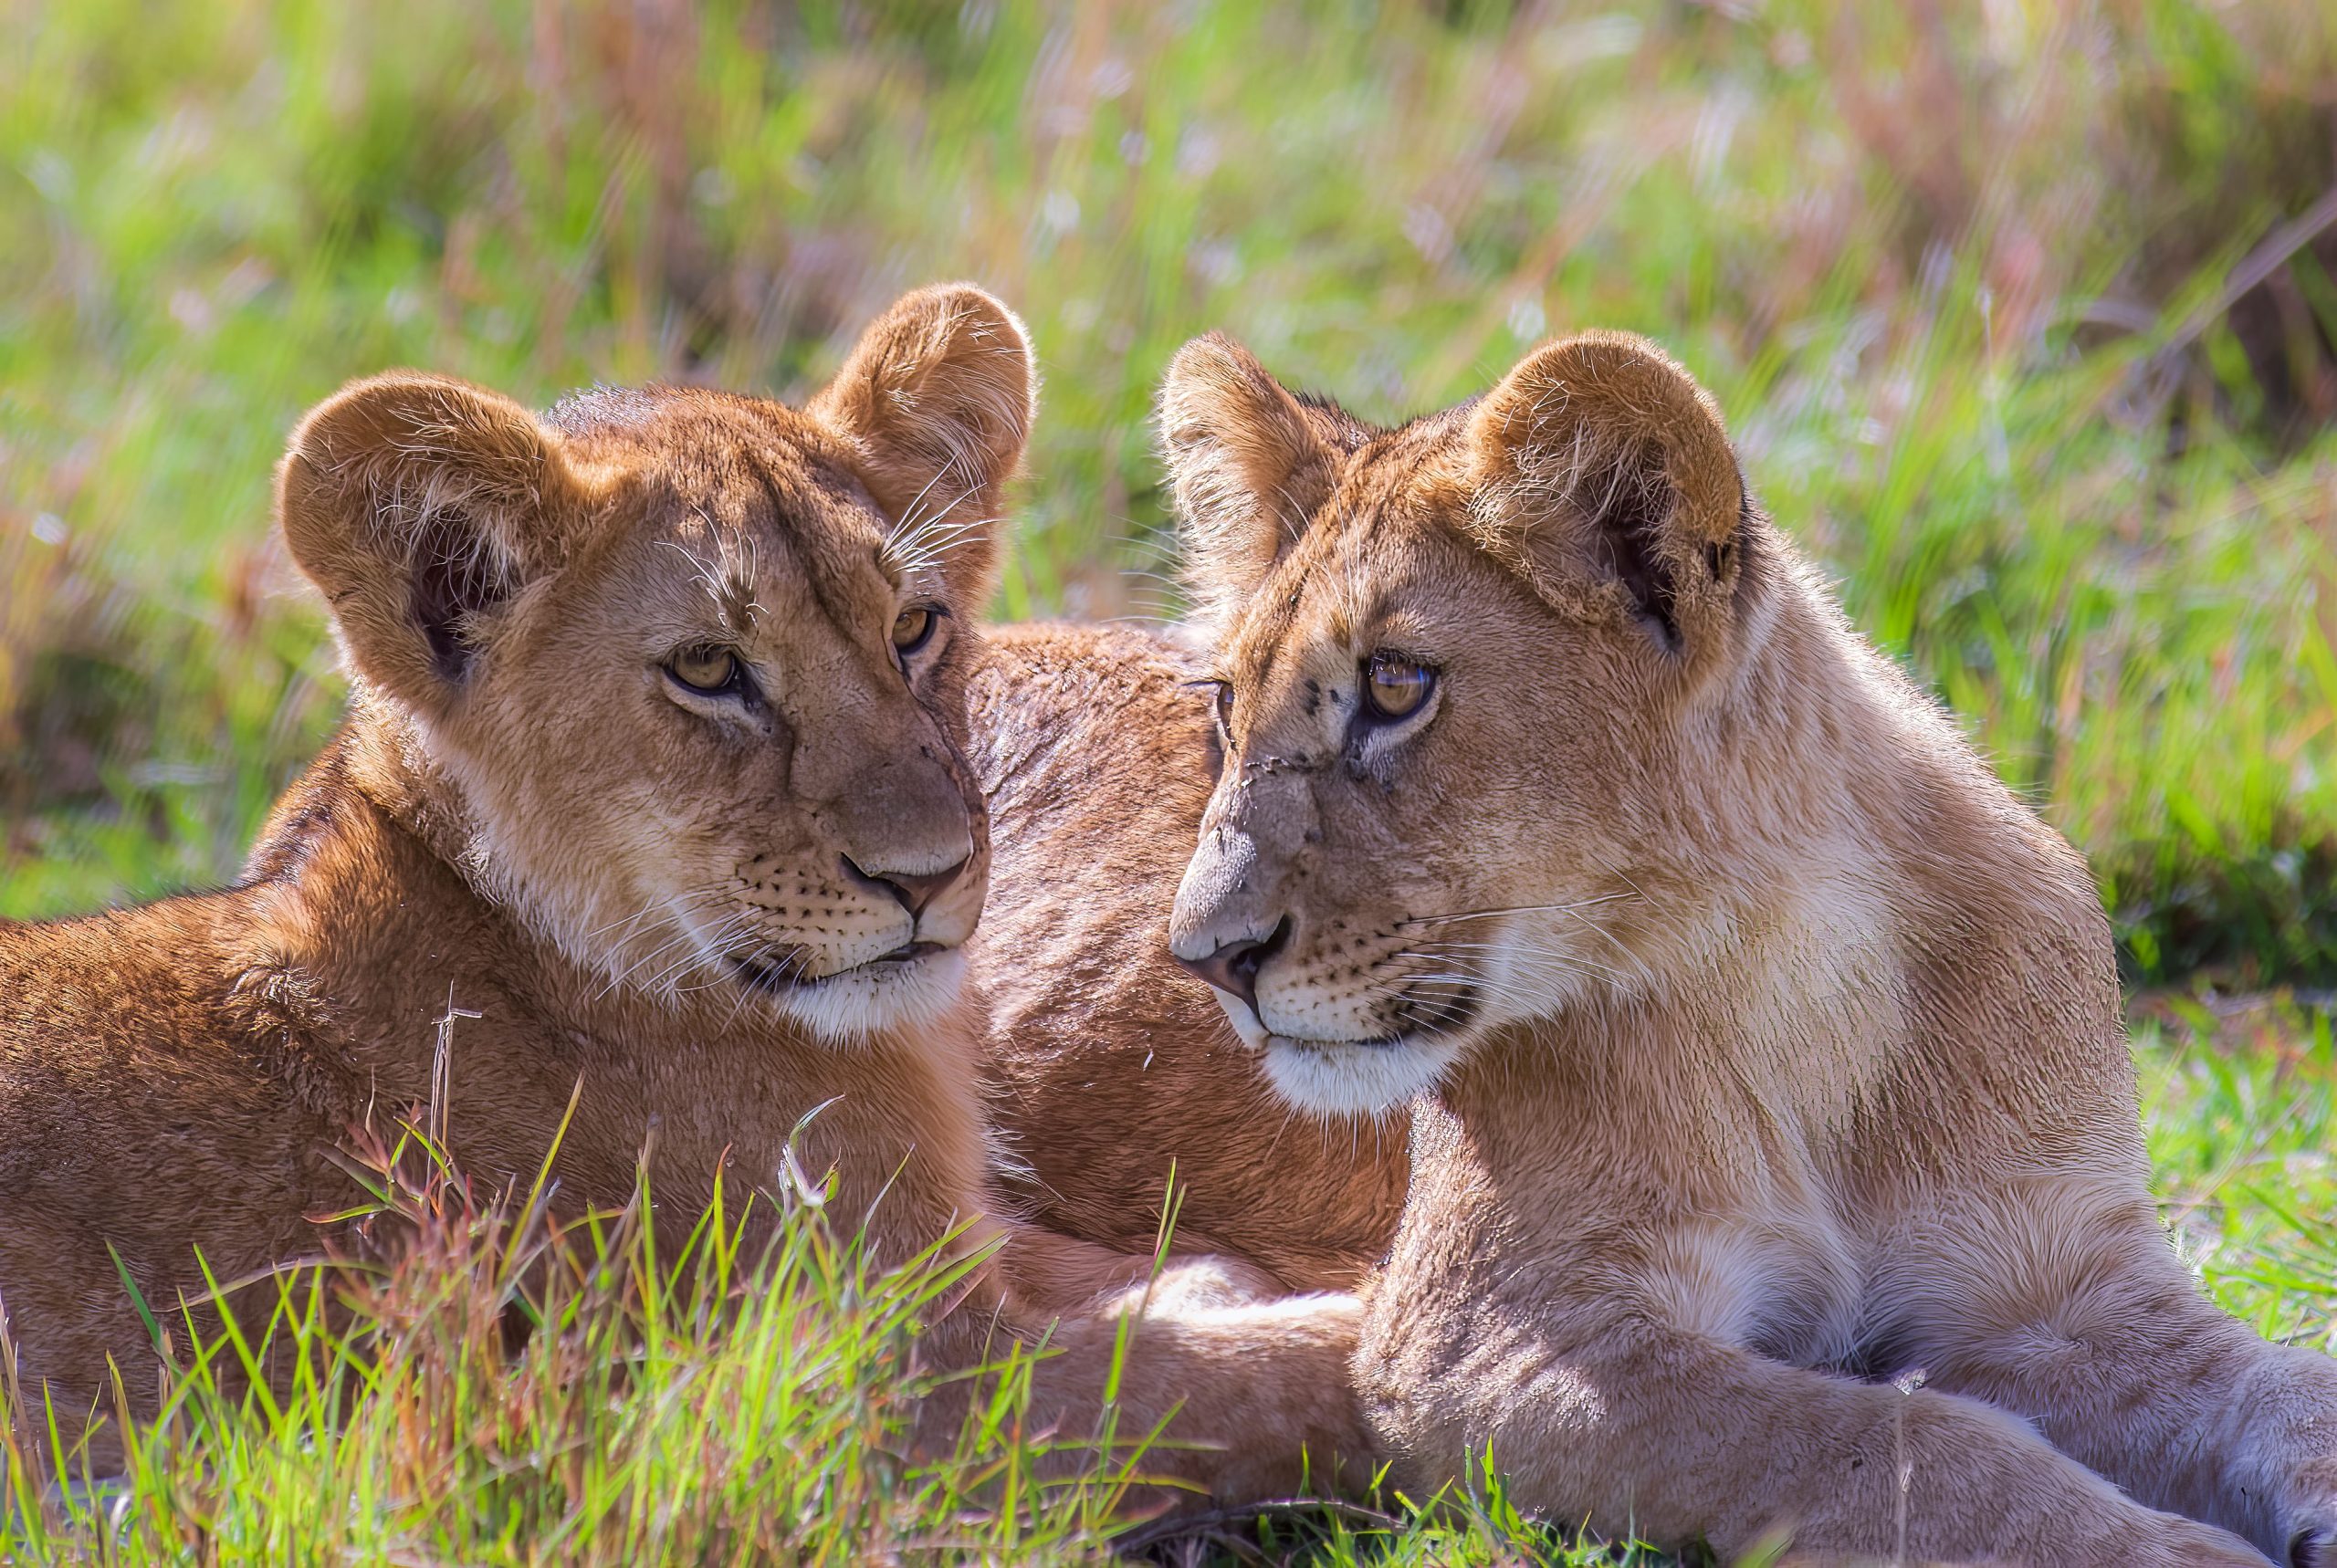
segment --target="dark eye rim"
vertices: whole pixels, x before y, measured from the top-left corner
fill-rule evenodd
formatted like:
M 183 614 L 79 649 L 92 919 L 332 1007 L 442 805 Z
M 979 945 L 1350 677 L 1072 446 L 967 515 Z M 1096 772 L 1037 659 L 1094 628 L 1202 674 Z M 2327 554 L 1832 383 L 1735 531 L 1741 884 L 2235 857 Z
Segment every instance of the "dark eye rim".
M 660 667 L 669 681 L 688 694 L 704 698 L 736 697 L 751 700 L 756 691 L 746 671 L 746 662 L 736 649 L 709 644 L 678 651 L 667 658 Z M 718 655 L 728 660 L 728 671 L 723 682 L 714 686 L 702 685 L 685 677 L 676 667 L 676 663 L 685 657 Z
M 942 622 L 949 617 L 949 612 L 946 606 L 937 603 L 918 602 L 903 605 L 896 613 L 895 622 L 896 626 L 901 616 L 915 612 L 923 612 L 928 617 L 918 636 L 908 643 L 892 643 L 896 657 L 905 664 L 930 645 Z
M 1362 660 L 1359 665 L 1360 714 L 1379 725 L 1399 724 L 1417 718 L 1436 693 L 1440 674 L 1436 666 L 1425 661 L 1391 650 L 1378 650 Z M 1400 711 L 1389 708 L 1379 701 L 1373 689 L 1378 678 L 1374 672 L 1389 663 L 1409 666 L 1415 675 L 1413 701 Z

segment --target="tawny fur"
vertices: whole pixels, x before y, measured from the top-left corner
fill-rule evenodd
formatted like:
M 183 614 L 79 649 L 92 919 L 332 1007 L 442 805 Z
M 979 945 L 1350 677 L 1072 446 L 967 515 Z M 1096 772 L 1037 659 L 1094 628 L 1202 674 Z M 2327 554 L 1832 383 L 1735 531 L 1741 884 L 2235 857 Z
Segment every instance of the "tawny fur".
M 1126 1252 L 1149 1250 L 1174 1171 L 1178 1247 L 1236 1258 L 1291 1290 L 1350 1290 L 1385 1252 L 1404 1196 L 1410 1141 L 1403 1114 L 1327 1115 L 1279 1102 L 1204 985 L 1170 960 L 1166 922 L 1220 758 L 1198 657 L 1164 636 L 1137 629 L 1066 625 L 1005 628 L 990 636 L 986 662 L 969 683 L 969 755 L 990 813 L 994 886 L 968 956 L 987 1019 L 986 1053 L 1007 1189 L 1039 1224 Z
M 304 421 L 280 472 L 279 517 L 293 556 L 328 598 L 353 687 L 347 725 L 276 810 L 235 887 L 78 921 L 0 927 L 0 1291 L 26 1387 L 47 1390 L 69 1424 L 102 1400 L 109 1356 L 149 1410 L 153 1354 L 111 1256 L 159 1310 L 204 1291 L 195 1253 L 224 1281 L 318 1254 L 360 1195 L 332 1154 L 429 1101 L 438 1023 L 456 1009 L 444 1118 L 450 1154 L 487 1190 L 531 1177 L 578 1092 L 552 1173 L 562 1209 L 624 1202 L 644 1152 L 660 1207 L 694 1219 L 723 1170 L 732 1195 L 777 1191 L 789 1132 L 808 1116 L 799 1162 L 836 1180 L 830 1211 L 867 1227 L 878 1261 L 903 1260 L 966 1224 L 969 1245 L 994 1237 L 974 1018 L 956 982 L 988 877 L 985 812 L 964 757 L 964 681 L 982 659 L 972 620 L 991 588 L 1000 488 L 1019 462 L 1032 405 L 1029 349 L 1012 315 L 980 291 L 959 286 L 911 294 L 874 326 L 836 382 L 801 413 L 757 399 L 675 389 L 588 393 L 541 418 L 461 382 L 402 373 L 352 385 Z M 1278 1491 L 1366 1441 L 1336 1371 L 1353 1347 L 1351 1299 L 1220 1306 L 1227 1271 L 1203 1261 L 1180 1271 L 1135 1338 L 1119 1429 L 1142 1433 L 1184 1406 L 1155 1469 L 1231 1497 Z M 1032 1228 L 1011 1227 L 997 1263 L 926 1339 L 941 1365 L 970 1364 L 996 1332 L 1037 1333 L 1055 1309 L 1100 1303 L 1142 1274 L 1127 1257 Z M 1036 1422 L 1091 1430 L 1117 1334 L 1112 1308 L 1064 1322 L 1038 1375 Z M 695 695 L 666 666 L 711 648 L 733 654 L 752 689 Z M 926 645 L 904 653 L 892 630 L 905 609 L 941 612 Z M 882 882 L 956 869 L 920 905 Z M 946 1440 L 957 1406 L 937 1397 L 927 1425 Z
M 1829 591 L 1749 501 L 1712 401 L 1651 344 L 1597 333 L 1538 350 L 1484 399 L 1388 433 L 1307 413 L 1338 434 L 1296 463 L 1309 513 L 1300 530 L 1250 527 L 1264 497 L 1189 520 L 1205 597 L 1222 606 L 1211 673 L 1230 686 L 1228 751 L 1169 928 L 1186 957 L 1288 929 L 1231 1017 L 1294 1100 L 1347 1110 L 1414 1101 L 1411 1187 L 1390 1256 L 1372 1281 L 1356 1376 L 1410 1489 L 1468 1474 L 1488 1445 L 1520 1503 L 1555 1518 L 1734 1552 L 1779 1530 L 1814 1559 L 1987 1560 L 2047 1565 L 2327 1563 L 2337 1531 L 2337 1362 L 2261 1340 L 2206 1301 L 2152 1204 L 2107 925 L 2081 860 L 1988 772 L 1944 715 L 1849 627 Z M 1183 358 L 1163 401 L 1183 427 L 1273 419 L 1239 451 L 1288 450 L 1302 431 L 1235 348 Z M 1358 712 L 1364 668 L 1389 650 L 1438 672 L 1430 701 L 1398 723 Z M 1179 485 L 1188 503 L 1222 504 L 1223 470 Z M 1251 466 L 1237 482 L 1274 493 L 1276 476 Z

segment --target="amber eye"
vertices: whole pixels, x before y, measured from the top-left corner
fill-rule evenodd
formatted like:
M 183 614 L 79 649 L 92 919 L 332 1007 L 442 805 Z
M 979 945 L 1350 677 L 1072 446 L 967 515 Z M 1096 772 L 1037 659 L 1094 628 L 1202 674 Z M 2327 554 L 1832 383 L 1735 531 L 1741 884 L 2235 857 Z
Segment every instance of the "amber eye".
M 1364 688 L 1370 714 L 1383 720 L 1400 720 L 1419 711 L 1434 689 L 1435 673 L 1426 665 L 1393 653 L 1374 653 L 1366 664 Z
M 893 623 L 890 633 L 892 643 L 902 656 L 906 657 L 920 650 L 930 639 L 939 616 L 929 607 L 913 606 L 902 610 Z
M 1215 716 L 1221 733 L 1230 738 L 1233 697 L 1232 688 L 1230 683 L 1218 682 L 1215 690 Z
M 735 655 L 728 650 L 717 648 L 701 648 L 688 651 L 675 656 L 666 666 L 667 673 L 676 683 L 696 693 L 706 695 L 724 695 L 733 688 L 739 678 L 739 665 Z

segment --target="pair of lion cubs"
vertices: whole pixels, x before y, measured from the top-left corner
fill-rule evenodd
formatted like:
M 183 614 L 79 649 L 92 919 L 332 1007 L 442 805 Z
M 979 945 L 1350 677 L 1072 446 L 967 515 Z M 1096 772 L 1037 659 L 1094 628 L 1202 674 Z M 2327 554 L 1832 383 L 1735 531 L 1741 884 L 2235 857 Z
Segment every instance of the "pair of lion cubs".
M 1526 1506 L 1729 1553 L 1782 1528 L 1807 1556 L 2176 1564 L 2328 1562 L 2337 1536 L 2337 1362 L 2261 1342 L 2203 1301 L 2154 1218 L 2105 925 L 2080 860 L 1982 768 L 1944 717 L 1849 628 L 1820 582 L 1750 501 L 1711 399 L 1651 344 L 1598 333 L 1541 348 L 1484 398 L 1388 432 L 1288 392 L 1223 339 L 1189 345 L 1163 391 L 1164 430 L 1210 654 L 1133 633 L 1042 628 L 977 637 L 998 551 L 997 510 L 1033 414 L 1028 343 L 1002 305 L 963 286 L 904 298 L 804 410 L 699 391 L 595 392 L 541 417 L 453 381 L 398 374 L 350 387 L 302 423 L 280 473 L 285 538 L 329 602 L 354 687 L 349 723 L 277 810 L 236 887 L 0 936 L 0 1291 L 29 1375 L 77 1406 L 144 1343 L 108 1248 L 153 1299 L 196 1288 L 193 1245 L 225 1276 L 307 1253 L 350 1189 L 328 1152 L 373 1108 L 427 1097 L 435 1020 L 458 1004 L 450 1143 L 474 1174 L 529 1171 L 582 1080 L 558 1177 L 572 1201 L 622 1196 L 648 1134 L 666 1201 L 702 1200 L 721 1165 L 769 1184 L 791 1127 L 814 1104 L 802 1156 L 896 1257 L 980 1212 L 1006 1242 L 974 1299 L 930 1327 L 938 1355 L 972 1360 L 994 1319 L 1024 1333 L 1067 1311 L 1036 1396 L 1068 1423 L 1089 1419 L 1172 1155 L 1189 1191 L 1183 1245 L 1136 1339 L 1123 1420 L 1220 1444 L 1159 1458 L 1227 1498 L 1293 1485 L 1302 1453 L 1391 1458 L 1403 1481 L 1431 1488 L 1488 1446 Z M 1210 981 L 1252 1054 L 1238 1053 L 1168 952 Z

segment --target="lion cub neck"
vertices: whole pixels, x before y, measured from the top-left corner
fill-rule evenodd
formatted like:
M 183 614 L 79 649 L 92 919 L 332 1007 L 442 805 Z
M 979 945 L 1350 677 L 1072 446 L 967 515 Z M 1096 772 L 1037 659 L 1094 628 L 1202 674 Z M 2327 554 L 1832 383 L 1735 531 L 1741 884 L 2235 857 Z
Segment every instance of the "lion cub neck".
M 709 1198 L 719 1174 L 738 1202 L 743 1187 L 776 1191 L 784 1149 L 801 1119 L 819 1107 L 796 1138 L 801 1169 L 835 1172 L 836 1199 L 856 1217 L 882 1194 L 901 1231 L 930 1239 L 976 1204 L 985 1152 L 975 1093 L 973 1030 L 963 1009 L 914 1031 L 882 1031 L 841 1048 L 767 1010 L 740 1009 L 735 997 L 706 990 L 652 997 L 584 968 L 475 884 L 464 801 L 394 712 L 361 706 L 351 721 L 279 802 L 250 856 L 256 881 L 235 981 L 364 1099 L 353 1108 L 380 1121 L 430 1103 L 441 1039 L 447 1051 L 444 1125 L 457 1165 L 485 1183 L 532 1177 L 573 1093 L 577 1106 L 553 1169 L 570 1189 L 602 1203 L 624 1195 L 644 1155 L 659 1199 L 693 1211 Z M 899 1155 L 913 1144 L 917 1158 L 903 1170 Z

